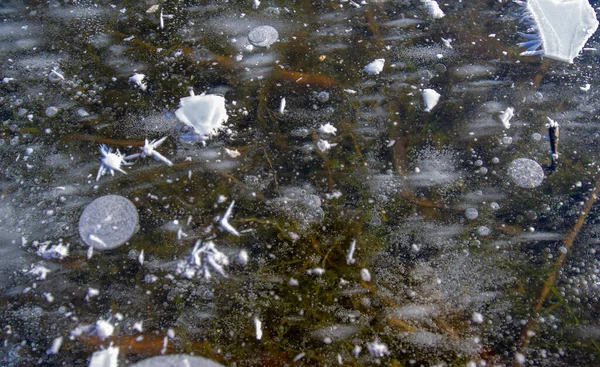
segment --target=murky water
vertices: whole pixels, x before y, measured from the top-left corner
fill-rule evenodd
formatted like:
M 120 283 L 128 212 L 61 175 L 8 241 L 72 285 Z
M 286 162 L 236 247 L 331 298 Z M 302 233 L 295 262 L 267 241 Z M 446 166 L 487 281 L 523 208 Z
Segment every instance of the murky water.
M 225 365 L 389 365 L 393 366 L 594 365 L 600 355 L 599 293 L 600 253 L 597 206 L 599 145 L 598 36 L 593 36 L 573 64 L 521 55 L 522 8 L 510 2 L 471 1 L 439 3 L 444 18 L 420 1 L 244 1 L 165 2 L 7 1 L 0 4 L 1 104 L 0 244 L 2 365 L 88 365 L 95 353 L 126 366 L 153 356 L 183 354 L 202 356 Z M 219 123 L 201 138 L 175 115 L 181 100 L 192 92 L 225 96 L 226 119 L 216 106 Z M 124 197 L 136 206 L 139 230 L 126 200 L 115 197 L 84 217 L 85 232 L 79 219 L 89 203 L 108 194 Z M 548 118 L 559 123 L 558 156 L 552 157 Z M 264 42 L 251 32 L 262 25 L 276 29 Z

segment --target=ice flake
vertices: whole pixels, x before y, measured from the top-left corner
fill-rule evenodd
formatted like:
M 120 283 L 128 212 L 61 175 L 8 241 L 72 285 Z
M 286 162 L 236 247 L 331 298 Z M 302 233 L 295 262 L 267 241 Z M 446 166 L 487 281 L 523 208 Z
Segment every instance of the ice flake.
M 64 245 L 61 243 L 52 246 L 48 249 L 49 242 L 44 243 L 37 249 L 36 253 L 46 259 L 62 259 L 69 255 L 69 245 Z
M 360 270 L 361 278 L 364 282 L 370 282 L 372 279 L 371 275 L 368 269 L 364 268 Z
M 189 279 L 202 275 L 206 279 L 210 279 L 212 275 L 211 270 L 215 271 L 225 277 L 226 277 L 223 267 L 229 265 L 229 259 L 225 254 L 216 249 L 215 244 L 211 241 L 207 242 L 202 246 L 202 242 L 198 239 L 191 253 L 186 259 L 179 262 L 176 268 L 176 274 Z
M 282 97 L 281 100 L 280 104 L 279 111 L 280 114 L 284 114 L 286 105 L 286 101 L 285 97 Z
M 318 131 L 322 134 L 327 134 L 336 135 L 337 129 L 330 123 L 326 123 L 325 125 L 321 125 Z
M 502 123 L 503 124 L 505 129 L 509 129 L 511 125 L 510 126 L 510 121 L 514 115 L 514 108 L 510 107 L 509 107 L 502 111 L 500 113 L 499 118 Z
M 354 254 L 356 247 L 356 240 L 353 240 L 350 245 L 346 258 L 346 261 L 348 265 L 351 265 L 355 263 Z
M 144 79 L 146 76 L 146 75 L 138 73 L 136 73 L 132 75 L 134 76 L 129 77 L 129 81 L 135 83 L 142 91 L 146 91 L 147 87 L 147 85 Z
M 58 337 L 54 339 L 50 347 L 46 352 L 49 356 L 50 355 L 58 354 L 63 342 L 63 337 Z
M 232 201 L 225 213 L 220 219 L 219 222 L 221 228 L 226 231 L 236 236 L 240 236 L 239 232 L 229 223 L 229 219 L 232 213 L 232 211 L 235 201 Z
M 377 59 L 368 64 L 364 67 L 363 71 L 371 75 L 376 75 L 382 72 L 384 67 L 385 61 L 385 59 L 381 58 L 382 59 Z
M 100 291 L 98 289 L 92 288 L 88 288 L 88 291 L 85 298 L 86 301 L 89 301 L 91 298 L 96 297 L 100 294 Z
M 422 91 L 422 95 L 425 107 L 424 111 L 426 112 L 430 112 L 438 103 L 441 96 L 439 93 L 432 89 L 425 89 Z
M 448 39 L 442 38 L 440 39 L 442 40 L 444 47 L 445 47 L 449 49 L 453 49 L 453 45 L 452 47 L 451 42 L 454 40 L 451 38 L 446 38 Z
M 257 317 L 254 318 L 254 323 L 256 331 L 256 338 L 257 340 L 261 340 L 263 335 L 262 327 L 262 323 L 261 320 L 257 319 L 259 318 Z

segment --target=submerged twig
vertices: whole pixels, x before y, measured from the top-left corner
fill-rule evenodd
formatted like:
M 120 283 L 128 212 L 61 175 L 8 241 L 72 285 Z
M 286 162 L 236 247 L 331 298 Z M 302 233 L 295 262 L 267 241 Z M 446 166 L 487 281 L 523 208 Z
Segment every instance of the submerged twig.
M 517 347 L 518 351 L 522 353 L 523 349 L 529 345 L 531 339 L 535 333 L 533 332 L 537 324 L 536 319 L 542 309 L 543 305 L 556 281 L 557 276 L 563 265 L 574 243 L 574 241 L 581 229 L 588 215 L 600 192 L 600 178 L 598 178 L 595 184 L 595 187 L 589 198 L 586 201 L 581 211 L 577 221 L 573 228 L 563 240 L 563 244 L 564 250 L 560 254 L 550 274 L 544 281 L 536 302 L 528 321 L 522 330 Z M 514 366 L 520 365 L 516 360 Z
M 547 117 L 549 123 L 547 124 L 550 143 L 551 154 L 551 158 L 552 162 L 550 166 L 550 170 L 553 171 L 557 168 L 559 154 L 558 150 L 559 132 L 559 124 L 555 121 Z

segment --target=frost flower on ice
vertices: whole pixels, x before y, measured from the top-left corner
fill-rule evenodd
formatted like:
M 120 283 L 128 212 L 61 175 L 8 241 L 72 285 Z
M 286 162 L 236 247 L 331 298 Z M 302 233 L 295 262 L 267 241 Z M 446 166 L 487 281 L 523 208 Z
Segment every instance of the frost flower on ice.
M 125 159 L 130 159 L 140 157 L 144 158 L 147 157 L 153 157 L 156 161 L 160 161 L 168 165 L 168 166 L 172 166 L 174 164 L 172 162 L 157 151 L 156 152 L 156 148 L 162 144 L 166 139 L 164 136 L 163 138 L 150 141 L 147 139 L 145 139 L 145 144 L 141 149 L 141 153 L 138 153 L 125 157 Z
M 381 358 L 386 356 L 390 354 L 389 350 L 385 344 L 381 343 L 376 339 L 376 340 L 372 342 L 367 344 L 367 348 L 371 356 L 375 358 Z
M 99 169 L 97 174 L 96 181 L 103 175 L 107 172 L 114 176 L 114 171 L 118 171 L 126 175 L 126 173 L 121 167 L 121 165 L 127 165 L 131 163 L 126 162 L 126 158 L 120 153 L 118 149 L 113 154 L 112 150 L 105 145 L 101 144 L 99 149 L 101 156 L 101 160 Z
M 212 241 L 207 242 L 202 245 L 202 241 L 198 240 L 195 245 L 191 253 L 186 259 L 181 261 L 177 265 L 176 274 L 192 280 L 196 275 L 203 275 L 205 280 L 212 277 L 211 271 L 215 271 L 224 277 L 226 277 L 224 266 L 229 265 L 229 260 L 227 256 L 218 250 Z

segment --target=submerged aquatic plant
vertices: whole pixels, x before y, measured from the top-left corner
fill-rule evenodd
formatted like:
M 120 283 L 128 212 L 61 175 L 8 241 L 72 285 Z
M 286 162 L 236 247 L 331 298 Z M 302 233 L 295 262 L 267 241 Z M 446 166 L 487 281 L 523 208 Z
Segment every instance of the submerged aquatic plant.
M 529 40 L 518 45 L 527 49 L 520 54 L 526 56 L 538 55 L 565 62 L 572 63 L 582 49 L 589 38 L 596 31 L 598 24 L 594 10 L 587 0 L 529 0 L 525 2 L 518 2 L 524 9 L 524 15 L 522 21 L 528 26 L 527 33 L 518 33 Z

